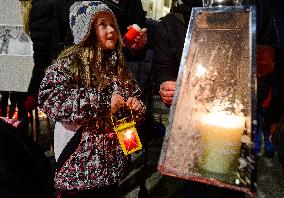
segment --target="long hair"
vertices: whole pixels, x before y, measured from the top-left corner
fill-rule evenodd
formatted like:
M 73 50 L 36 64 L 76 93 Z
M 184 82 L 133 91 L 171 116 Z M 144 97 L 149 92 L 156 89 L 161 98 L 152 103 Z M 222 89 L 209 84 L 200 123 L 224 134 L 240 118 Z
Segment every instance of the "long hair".
M 30 35 L 30 14 L 32 6 L 32 2 L 33 1 L 29 0 L 22 1 L 24 0 L 20 1 L 21 3 L 21 7 L 23 19 L 23 28 L 25 33 L 29 35 Z
M 106 69 L 107 57 L 105 56 L 106 52 L 104 52 L 98 41 L 97 37 L 90 33 L 87 39 L 83 42 L 77 45 L 74 45 L 62 51 L 57 60 L 61 60 L 69 57 L 72 58 L 70 66 L 70 70 L 71 74 L 75 81 L 80 81 L 80 83 L 87 87 L 95 87 L 104 88 L 107 82 L 105 76 L 110 75 Z M 114 75 L 117 75 L 120 81 L 124 81 L 127 80 L 126 65 L 122 50 L 123 42 L 122 44 L 122 39 L 115 17 L 112 15 L 115 24 L 115 28 L 117 39 L 116 46 L 114 50 L 116 54 L 117 60 L 114 66 Z M 93 25 L 90 32 L 95 32 Z

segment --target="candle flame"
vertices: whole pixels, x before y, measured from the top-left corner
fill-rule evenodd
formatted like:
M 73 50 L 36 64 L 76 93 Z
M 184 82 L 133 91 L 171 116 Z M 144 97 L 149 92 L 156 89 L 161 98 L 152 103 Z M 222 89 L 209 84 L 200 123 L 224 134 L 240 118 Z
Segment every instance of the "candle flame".
M 132 132 L 134 132 L 130 129 L 128 129 L 125 133 L 125 138 L 129 140 L 130 139 L 132 138 Z
M 202 120 L 203 123 L 206 123 L 210 125 L 217 126 L 221 126 L 225 128 L 236 128 L 243 127 L 245 122 L 244 117 L 232 115 L 228 115 L 220 113 L 212 113 L 203 117 Z

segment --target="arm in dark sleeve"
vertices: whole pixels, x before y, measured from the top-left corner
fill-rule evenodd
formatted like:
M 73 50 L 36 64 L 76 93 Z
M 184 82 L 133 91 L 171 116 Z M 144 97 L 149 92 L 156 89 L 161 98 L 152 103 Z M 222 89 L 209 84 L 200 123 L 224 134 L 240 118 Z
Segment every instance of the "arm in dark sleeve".
M 54 4 L 55 0 L 34 0 L 32 3 L 32 7 L 30 17 L 30 31 L 31 39 L 33 43 L 33 47 L 34 55 L 33 53 L 34 62 L 34 66 L 30 83 L 28 90 L 29 95 L 33 96 L 37 96 L 39 87 L 42 79 L 44 75 L 44 71 L 49 64 L 50 66 L 51 60 L 51 43 L 50 45 L 51 37 L 51 17 L 53 12 Z
M 154 79 L 156 82 L 157 86 L 159 86 L 165 81 L 174 81 L 177 79 L 177 75 L 179 67 L 179 60 L 177 60 L 177 44 L 178 42 L 173 34 L 174 33 L 172 30 L 171 24 L 167 23 L 167 21 L 162 21 L 157 25 L 156 30 L 156 35 L 155 33 L 153 48 L 154 48 L 153 59 L 153 71 Z M 180 54 L 179 58 L 182 55 Z
M 124 13 L 120 16 L 117 16 L 117 13 L 116 15 L 121 33 L 122 37 L 124 36 L 127 31 L 127 27 L 133 24 L 138 24 L 140 28 L 145 28 L 146 26 L 146 16 L 145 18 L 146 13 L 143 9 L 142 5 L 141 0 L 120 0 L 119 5 Z M 126 47 L 124 52 L 126 60 L 129 61 L 140 61 L 144 59 L 145 58 L 146 50 L 146 46 L 144 49 L 138 50 L 133 51 L 133 50 L 127 48 Z
M 52 18 L 52 36 L 51 40 L 52 46 L 52 59 L 56 59 L 60 53 L 64 48 L 68 47 L 73 44 L 73 36 L 70 29 L 69 24 L 69 12 L 70 6 L 77 0 L 57 0 L 57 1 L 54 7 L 54 10 Z

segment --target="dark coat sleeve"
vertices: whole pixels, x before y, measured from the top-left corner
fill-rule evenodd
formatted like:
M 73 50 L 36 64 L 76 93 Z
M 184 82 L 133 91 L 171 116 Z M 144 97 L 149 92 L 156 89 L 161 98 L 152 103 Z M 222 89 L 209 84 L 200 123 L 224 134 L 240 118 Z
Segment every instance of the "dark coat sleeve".
M 145 17 L 146 13 L 143 9 L 141 2 L 141 0 L 120 0 L 119 4 L 118 4 L 121 9 L 122 9 L 123 13 L 123 15 L 121 16 L 117 16 L 120 14 L 116 13 L 115 13 L 117 17 L 121 33 L 123 35 L 126 33 L 128 25 L 137 24 L 142 28 L 146 27 L 146 19 Z
M 32 0 L 32 7 L 30 15 L 30 33 L 31 39 L 33 43 L 34 59 L 34 68 L 32 74 L 32 76 L 28 90 L 29 95 L 37 96 L 39 87 L 42 79 L 44 75 L 44 71 L 47 66 L 51 64 L 51 49 L 52 47 L 50 42 L 51 40 L 51 29 L 52 19 L 53 5 L 56 0 Z
M 56 0 L 56 2 L 54 6 L 54 11 L 52 17 L 52 36 L 51 40 L 52 46 L 52 50 L 51 54 L 53 59 L 56 59 L 57 57 L 63 49 L 72 45 L 73 43 L 73 36 L 71 30 L 69 26 L 69 10 L 72 4 L 78 0 Z
M 183 48 L 184 40 L 185 39 L 187 26 L 176 18 L 174 15 L 168 15 L 162 19 L 159 23 L 156 28 L 156 33 L 154 38 L 154 42 L 153 49 L 154 47 L 153 62 L 153 71 L 154 79 L 158 87 L 161 83 L 165 81 L 176 81 L 181 57 Z
M 141 0 L 120 0 L 118 4 L 119 8 L 121 9 L 122 13 L 114 9 L 113 10 L 116 16 L 121 33 L 122 37 L 124 36 L 127 31 L 127 27 L 130 25 L 134 24 L 138 24 L 140 28 L 145 28 L 146 26 L 146 16 L 145 18 L 146 13 L 143 9 L 141 2 Z M 134 52 L 127 48 L 125 48 L 124 54 L 127 61 L 139 61 L 144 60 L 144 59 L 146 52 L 146 48 L 139 50 Z

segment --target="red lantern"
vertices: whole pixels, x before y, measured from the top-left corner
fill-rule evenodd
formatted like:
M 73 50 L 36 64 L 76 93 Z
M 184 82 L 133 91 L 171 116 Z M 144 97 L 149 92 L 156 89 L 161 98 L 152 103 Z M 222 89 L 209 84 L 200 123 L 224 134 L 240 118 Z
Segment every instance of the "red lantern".
M 142 149 L 142 145 L 139 138 L 135 125 L 137 123 L 133 120 L 132 120 L 129 122 L 126 121 L 126 117 L 122 119 L 117 121 L 118 125 L 114 126 L 114 130 L 116 133 L 123 151 L 125 155 L 131 154 L 132 153 L 138 150 Z

